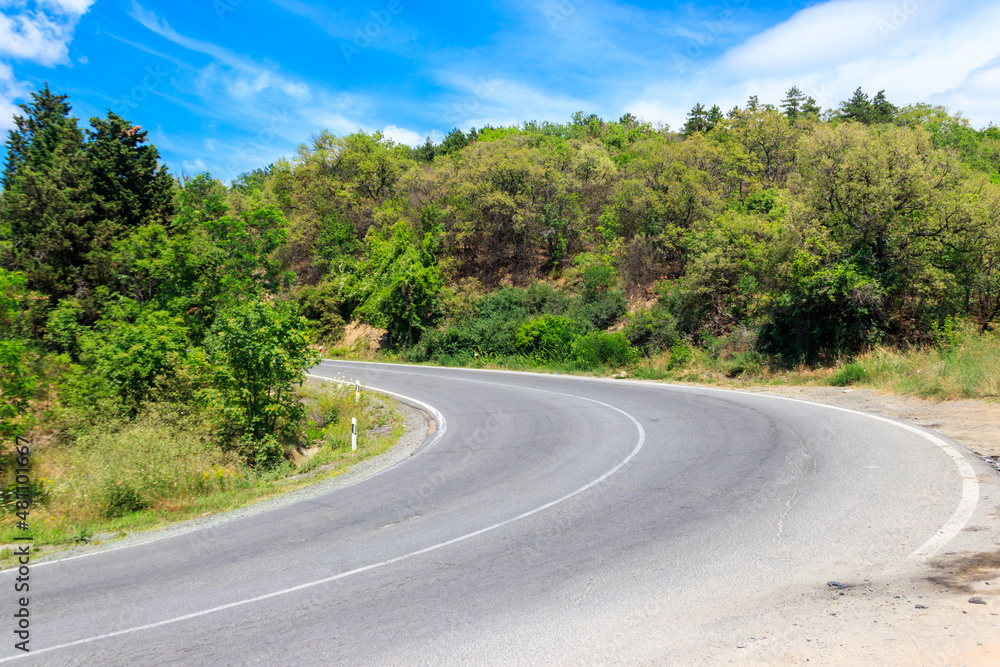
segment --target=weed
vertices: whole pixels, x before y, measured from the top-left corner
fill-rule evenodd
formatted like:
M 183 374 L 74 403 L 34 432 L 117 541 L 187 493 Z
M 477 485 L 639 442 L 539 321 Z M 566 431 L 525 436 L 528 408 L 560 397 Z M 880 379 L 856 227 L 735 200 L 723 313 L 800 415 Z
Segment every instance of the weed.
M 830 378 L 829 383 L 833 386 L 845 387 L 866 380 L 866 370 L 861 364 L 854 362 L 844 366 Z

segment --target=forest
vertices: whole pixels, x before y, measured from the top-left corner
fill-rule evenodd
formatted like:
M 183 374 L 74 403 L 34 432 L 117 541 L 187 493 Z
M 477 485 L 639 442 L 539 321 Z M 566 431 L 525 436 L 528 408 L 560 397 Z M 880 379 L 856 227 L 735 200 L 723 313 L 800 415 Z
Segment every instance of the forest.
M 876 348 L 904 350 L 975 340 L 997 348 L 994 327 L 1000 314 L 1000 128 L 974 129 L 960 113 L 924 104 L 900 106 L 862 91 L 827 111 L 794 86 L 776 106 L 751 97 L 742 108 L 694 107 L 678 132 L 627 114 L 615 121 L 578 111 L 567 123 L 527 121 L 518 126 L 453 129 L 443 141 L 412 148 L 375 133 L 318 134 L 288 157 L 240 176 L 227 186 L 209 174 L 170 174 L 142 128 L 110 112 L 80 128 L 67 98 L 44 88 L 24 105 L 7 140 L 0 203 L 0 430 L 6 450 L 15 436 L 28 434 L 56 449 L 93 448 L 137 425 L 176 439 L 182 430 L 248 471 L 279 468 L 316 427 L 296 389 L 322 349 L 336 349 L 347 325 L 363 323 L 384 331 L 383 358 L 402 361 L 602 372 L 656 366 L 678 368 L 697 355 L 737 360 L 736 367 L 811 368 L 852 359 Z M 104 493 L 127 508 L 119 488 Z

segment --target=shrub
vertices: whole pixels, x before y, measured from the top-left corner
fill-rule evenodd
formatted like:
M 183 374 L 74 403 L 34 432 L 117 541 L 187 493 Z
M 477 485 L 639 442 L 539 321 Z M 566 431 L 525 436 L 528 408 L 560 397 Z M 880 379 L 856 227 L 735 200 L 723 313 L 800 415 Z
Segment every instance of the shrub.
M 828 269 L 823 269 L 803 278 L 789 291 L 778 296 L 773 300 L 761 329 L 759 342 L 763 351 L 778 353 L 793 359 L 813 360 L 823 352 L 855 352 L 879 342 L 884 331 L 886 317 L 883 306 L 885 291 L 879 282 L 862 274 L 853 264 L 841 264 Z
M 572 357 L 581 367 L 590 368 L 601 365 L 622 366 L 632 363 L 636 358 L 635 351 L 624 334 L 595 331 L 577 337 L 572 343 Z
M 613 268 L 604 264 L 595 264 L 584 267 L 582 274 L 585 289 L 585 294 L 588 299 L 593 298 L 599 294 L 606 292 L 612 288 L 616 281 L 616 276 Z
M 186 329 L 180 317 L 175 317 L 164 311 L 147 311 L 140 314 L 134 323 L 118 320 L 105 320 L 99 330 L 85 335 L 81 338 L 81 358 L 87 368 L 105 381 L 131 414 L 136 414 L 141 403 L 149 397 L 158 376 L 169 375 L 174 371 L 169 361 L 184 351 L 189 343 Z
M 316 340 L 328 343 L 340 340 L 343 336 L 345 325 L 345 299 L 339 292 L 338 287 L 330 282 L 314 287 L 306 285 L 298 289 L 295 296 L 304 317 L 312 322 Z
M 693 350 L 685 341 L 678 341 L 671 347 L 670 355 L 667 366 L 667 370 L 673 370 L 684 367 L 693 359 Z
M 663 306 L 658 304 L 651 309 L 645 309 L 635 312 L 629 320 L 624 330 L 624 334 L 632 345 L 648 354 L 655 353 L 669 348 L 675 344 L 679 338 L 677 323 L 676 319 Z
M 281 451 L 274 439 L 275 435 L 293 439 L 297 436 L 299 420 L 305 410 L 293 388 L 302 383 L 305 372 L 319 361 L 318 355 L 306 347 L 309 342 L 307 321 L 296 315 L 287 306 L 249 300 L 219 315 L 206 342 L 210 358 L 216 366 L 216 385 L 220 393 L 221 405 L 228 419 L 229 437 L 248 464 L 269 466 L 279 462 Z
M 106 490 L 104 502 L 102 506 L 105 517 L 110 518 L 120 517 L 126 514 L 140 511 L 147 508 L 150 504 L 138 492 L 126 483 L 112 483 Z
M 573 321 L 567 317 L 555 315 L 546 315 L 526 322 L 518 328 L 516 338 L 517 346 L 519 352 L 529 357 L 537 363 L 541 363 L 568 358 L 571 351 L 572 344 L 577 328 Z
M 624 291 L 620 290 L 610 290 L 593 294 L 577 304 L 571 311 L 573 318 L 597 329 L 605 329 L 613 325 L 627 312 L 628 306 Z
M 842 387 L 857 383 L 866 379 L 866 370 L 860 363 L 849 363 L 842 368 L 830 378 L 829 383 L 834 386 L 838 386 Z
M 762 374 L 766 365 L 767 361 L 766 357 L 756 350 L 746 350 L 736 354 L 725 361 L 726 370 L 725 371 L 726 375 L 730 377 L 747 376 L 756 376 Z

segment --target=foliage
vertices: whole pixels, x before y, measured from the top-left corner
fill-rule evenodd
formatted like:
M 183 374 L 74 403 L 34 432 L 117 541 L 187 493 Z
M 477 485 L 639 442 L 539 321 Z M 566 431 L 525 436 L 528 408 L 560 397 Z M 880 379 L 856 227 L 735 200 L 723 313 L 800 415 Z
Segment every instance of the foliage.
M 691 362 L 693 358 L 693 352 L 689 344 L 683 341 L 678 341 L 671 347 L 669 360 L 667 366 L 668 371 L 682 368 Z
M 164 311 L 146 309 L 134 321 L 105 318 L 98 328 L 80 336 L 80 358 L 89 371 L 109 385 L 110 391 L 116 395 L 129 413 L 134 415 L 149 397 L 157 381 L 173 372 L 172 363 L 188 347 L 187 331 L 181 318 Z
M 763 350 L 780 354 L 795 360 L 814 360 L 823 352 L 856 352 L 879 342 L 884 334 L 886 319 L 884 308 L 885 291 L 879 282 L 863 275 L 853 264 L 841 264 L 805 276 L 787 292 L 776 297 L 771 304 L 760 333 L 760 342 Z
M 27 413 L 29 404 L 38 388 L 39 380 L 34 370 L 34 354 L 20 329 L 18 321 L 26 295 L 24 290 L 25 278 L 22 274 L 0 268 L 0 442 L 25 433 L 31 421 Z
M 572 345 L 578 329 L 569 317 L 554 315 L 545 315 L 531 320 L 519 326 L 516 335 L 517 350 L 537 363 L 565 360 L 569 357 L 572 350 Z
M 834 386 L 848 386 L 863 381 L 866 376 L 866 371 L 863 365 L 856 363 L 849 363 L 844 366 L 830 378 L 829 383 Z
M 626 337 L 621 332 L 611 333 L 599 331 L 593 331 L 573 339 L 571 355 L 575 362 L 583 368 L 591 368 L 604 365 L 616 367 L 628 365 L 636 360 L 636 353 Z
M 318 355 L 306 347 L 308 343 L 308 323 L 284 304 L 250 300 L 233 306 L 221 313 L 207 337 L 206 346 L 211 360 L 216 366 L 216 380 L 222 407 L 227 418 L 226 429 L 231 444 L 251 465 L 268 467 L 276 464 L 283 453 L 275 435 L 290 439 L 296 438 L 298 422 L 304 410 L 293 389 L 302 381 L 303 373 L 318 362 Z
M 435 231 L 426 233 L 419 243 L 407 220 L 399 220 L 389 230 L 374 226 L 366 236 L 363 277 L 356 288 L 358 306 L 355 313 L 364 319 L 387 330 L 392 343 L 398 345 L 410 345 L 418 339 L 421 333 L 433 323 L 440 313 L 440 294 L 442 283 L 434 258 Z

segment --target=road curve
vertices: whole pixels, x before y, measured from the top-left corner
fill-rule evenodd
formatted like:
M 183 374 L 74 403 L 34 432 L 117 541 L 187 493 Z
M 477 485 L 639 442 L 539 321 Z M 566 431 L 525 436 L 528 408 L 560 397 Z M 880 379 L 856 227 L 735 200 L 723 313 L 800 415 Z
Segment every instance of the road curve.
M 326 361 L 312 372 L 317 376 L 348 379 L 424 402 L 440 412 L 448 427 L 403 462 L 368 480 L 301 502 L 187 534 L 33 568 L 31 584 L 31 654 L 20 653 L 9 640 L 0 650 L 0 660 L 37 664 L 274 664 L 589 663 L 666 657 L 709 636 L 721 618 L 751 615 L 761 600 L 798 595 L 827 581 L 911 566 L 940 550 L 978 549 L 977 534 L 960 531 L 969 519 L 985 512 L 975 477 L 997 473 L 940 436 L 850 411 L 769 396 L 654 384 L 546 375 Z M 15 571 L 6 571 L 2 585 L 12 599 Z

